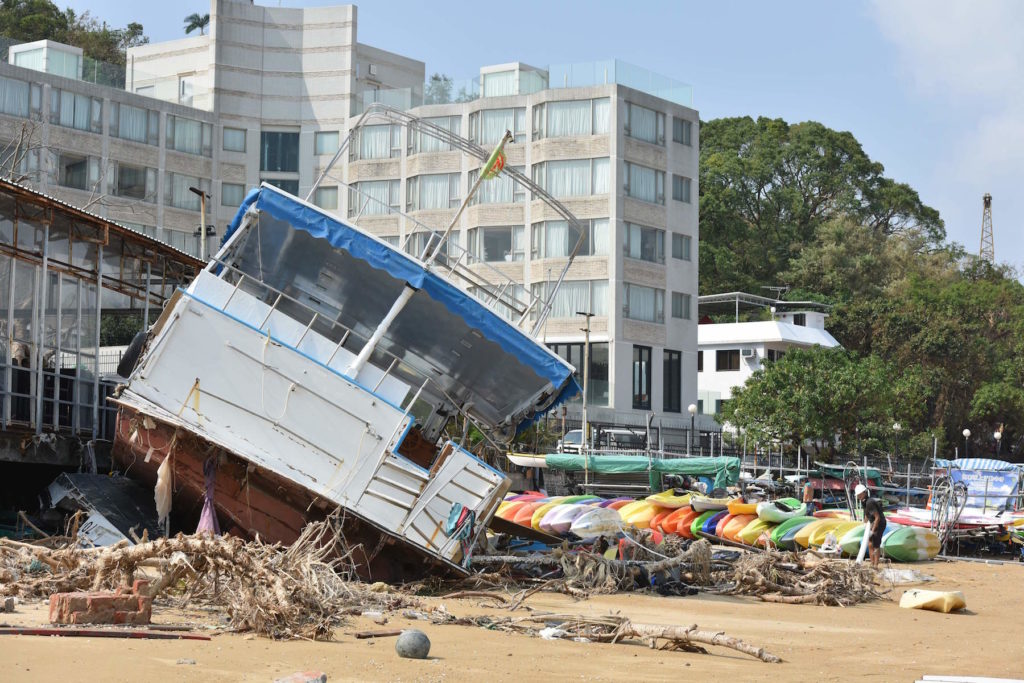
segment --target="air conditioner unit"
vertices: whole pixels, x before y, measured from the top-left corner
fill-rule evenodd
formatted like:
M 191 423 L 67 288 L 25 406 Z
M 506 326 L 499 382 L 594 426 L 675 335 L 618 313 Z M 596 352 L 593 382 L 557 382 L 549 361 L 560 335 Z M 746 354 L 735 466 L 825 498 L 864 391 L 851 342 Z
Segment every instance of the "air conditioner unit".
M 741 349 L 740 353 L 742 358 L 749 360 L 753 360 L 757 358 L 757 353 L 755 349 Z
M 369 64 L 368 67 L 368 75 L 371 76 L 376 76 L 377 74 L 377 65 L 375 64 Z

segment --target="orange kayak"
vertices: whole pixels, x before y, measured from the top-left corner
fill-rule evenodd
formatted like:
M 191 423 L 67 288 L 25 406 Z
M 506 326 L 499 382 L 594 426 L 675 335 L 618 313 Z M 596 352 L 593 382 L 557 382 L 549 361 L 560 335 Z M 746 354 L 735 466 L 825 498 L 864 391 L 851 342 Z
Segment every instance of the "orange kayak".
M 694 520 L 703 513 L 689 508 L 683 508 L 688 510 L 688 514 L 686 514 L 677 519 L 676 528 L 676 533 L 681 536 L 692 540 L 693 536 L 691 532 L 691 527 Z
M 737 535 L 742 530 L 751 522 L 757 518 L 757 514 L 739 514 L 733 516 L 718 535 L 722 538 L 736 542 L 739 542 Z
M 661 524 L 669 515 L 671 511 L 666 511 L 656 515 L 656 516 L 650 519 L 649 528 L 656 531 L 663 532 Z
M 535 511 L 548 502 L 546 501 L 530 501 L 518 508 L 512 521 L 517 524 L 525 526 L 531 526 L 532 517 Z
M 723 538 L 722 534 L 724 529 L 728 522 L 736 516 L 735 514 L 728 514 L 720 520 L 716 526 L 715 531 L 715 535 L 720 538 Z

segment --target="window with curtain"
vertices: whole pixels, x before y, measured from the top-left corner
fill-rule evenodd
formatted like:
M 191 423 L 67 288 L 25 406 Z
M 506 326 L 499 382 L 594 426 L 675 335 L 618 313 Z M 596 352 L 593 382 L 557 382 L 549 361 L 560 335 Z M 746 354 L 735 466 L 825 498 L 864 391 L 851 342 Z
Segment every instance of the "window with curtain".
M 338 151 L 339 145 L 339 131 L 317 131 L 314 136 L 314 146 L 316 155 L 333 155 Z
M 28 117 L 30 104 L 30 83 L 6 77 L 0 77 L 0 112 L 7 114 L 24 117 Z
M 351 158 L 364 160 L 393 158 L 401 155 L 400 134 L 400 127 L 396 125 L 385 124 L 381 125 L 364 126 L 358 130 L 356 145 L 351 148 Z
M 132 165 L 118 162 L 116 169 L 116 176 L 113 191 L 114 195 L 152 202 L 156 200 L 156 169 Z
M 500 72 L 483 74 L 482 79 L 483 79 L 482 96 L 487 97 L 504 96 L 516 94 L 515 71 Z
M 317 206 L 326 210 L 336 210 L 338 207 L 338 186 L 330 187 L 318 187 L 314 194 L 314 204 Z
M 200 211 L 200 197 L 189 190 L 190 187 L 196 187 L 202 191 L 209 192 L 209 180 L 175 173 L 165 173 L 165 203 L 177 208 L 194 211 Z
M 525 228 L 521 224 L 511 226 L 489 226 L 469 229 L 468 234 L 468 252 L 479 261 L 490 262 L 509 262 L 522 261 L 525 256 Z
M 716 371 L 738 371 L 740 366 L 740 353 L 739 349 L 716 350 Z
M 673 117 L 673 141 L 688 146 L 692 146 L 692 122 L 688 120 L 677 117 Z
M 47 72 L 58 75 L 78 80 L 82 78 L 81 68 L 82 56 L 80 55 L 53 49 L 49 49 L 49 56 L 47 68 Z
M 681 352 L 673 350 L 665 349 L 663 353 L 663 411 L 677 413 L 681 412 Z
M 626 181 L 625 190 L 627 196 L 643 201 L 659 204 L 664 204 L 664 172 L 629 162 L 625 162 L 625 177 Z
M 664 263 L 664 231 L 657 229 L 630 223 L 626 223 L 623 233 L 623 253 L 628 257 L 655 263 Z
M 57 158 L 58 170 L 58 181 L 61 186 L 82 190 L 90 190 L 96 187 L 99 182 L 99 159 L 80 155 L 60 153 Z
M 688 203 L 691 203 L 691 179 L 683 176 L 673 174 L 673 200 Z
M 168 114 L 166 128 L 166 143 L 168 148 L 180 152 L 199 155 L 212 156 L 212 128 L 211 124 Z M 260 169 L 264 170 L 277 170 L 275 169 Z
M 443 233 L 439 232 L 418 231 L 407 235 L 405 243 L 405 252 L 416 258 L 426 259 L 434 252 L 443 237 Z M 449 238 L 438 254 L 438 260 L 442 265 L 446 263 L 447 256 L 452 254 L 457 246 L 454 233 Z
M 591 342 L 590 347 L 589 359 L 590 369 L 586 387 L 588 406 L 607 406 L 609 398 L 609 359 L 607 342 Z M 556 343 L 547 345 L 554 353 L 576 368 L 574 375 L 582 388 L 584 382 L 583 371 L 585 360 L 584 343 Z M 582 395 L 578 395 L 571 401 L 575 403 L 581 403 Z
M 460 173 L 446 173 L 444 174 L 429 174 L 410 177 L 407 183 L 407 210 L 439 209 L 456 208 L 461 202 Z
M 624 314 L 626 318 L 643 322 L 664 323 L 664 290 L 626 283 L 625 292 Z
M 593 100 L 576 100 L 541 103 L 533 108 L 534 123 L 533 138 L 584 136 L 595 134 L 607 134 L 609 127 L 610 105 L 609 97 Z
M 507 130 L 513 133 L 513 142 L 518 143 L 525 141 L 525 107 L 518 108 L 486 110 L 470 113 L 470 140 L 483 145 L 495 145 L 501 140 Z
M 36 49 L 23 51 L 14 53 L 14 65 L 38 71 L 43 71 L 44 65 L 44 48 L 38 48 Z
M 379 215 L 386 215 L 400 209 L 399 202 L 400 180 L 380 180 L 378 181 L 364 181 L 352 184 L 349 194 L 348 213 L 350 217 L 360 215 L 370 216 Z
M 222 183 L 221 188 L 221 205 L 226 207 L 239 208 L 244 198 L 245 188 L 243 184 Z
M 652 347 L 633 345 L 632 372 L 632 387 L 633 391 L 632 408 L 642 410 L 650 410 L 651 404 L 652 360 Z
M 672 318 L 691 320 L 691 314 L 692 300 L 690 294 L 678 292 L 672 292 Z
M 608 316 L 608 280 L 567 280 L 562 283 L 553 298 L 549 318 L 572 318 L 577 317 L 577 312 L 589 312 L 599 316 Z M 547 293 L 553 287 L 554 283 L 541 282 L 533 284 L 531 288 L 535 296 L 543 300 L 547 298 Z M 530 312 L 532 317 L 536 318 L 539 312 L 539 306 Z
M 246 130 L 234 128 L 224 127 L 222 135 L 223 148 L 225 151 L 246 152 Z
M 676 233 L 672 234 L 672 254 L 673 258 L 687 261 L 691 260 L 691 249 L 692 241 L 690 236 Z
M 533 232 L 531 250 L 531 258 L 560 258 L 569 256 L 580 237 L 581 232 L 569 225 L 567 220 L 536 222 L 532 227 Z M 580 221 L 582 229 L 583 241 L 577 256 L 603 255 L 608 253 L 609 222 L 607 218 Z
M 410 130 L 408 134 L 409 144 L 409 154 L 450 151 L 454 149 L 450 144 L 426 131 Z M 457 135 L 461 132 L 461 116 L 444 116 L 442 117 L 427 117 L 422 120 L 427 122 Z
M 602 158 L 553 161 L 543 162 L 533 165 L 533 179 L 554 197 L 587 196 L 597 194 L 606 194 L 609 190 L 609 158 Z
M 665 139 L 665 114 L 631 103 L 627 102 L 625 113 L 625 131 L 627 136 L 654 144 L 664 145 Z
M 159 132 L 159 113 L 143 108 L 116 102 L 111 102 L 110 134 L 119 138 L 152 145 L 158 144 Z
M 472 200 L 471 204 L 493 204 L 526 202 L 526 188 L 515 181 L 510 174 L 504 172 L 495 178 L 491 179 L 485 179 L 480 185 Z M 479 176 L 479 170 L 471 170 L 469 174 L 469 187 L 474 184 Z M 522 174 L 526 168 L 522 166 L 511 167 Z
M 299 132 L 283 132 L 263 131 L 261 135 L 261 171 L 280 172 L 298 172 L 299 160 Z
M 102 120 L 102 100 L 64 90 L 53 88 L 51 92 L 51 123 L 66 127 L 84 131 L 101 132 Z

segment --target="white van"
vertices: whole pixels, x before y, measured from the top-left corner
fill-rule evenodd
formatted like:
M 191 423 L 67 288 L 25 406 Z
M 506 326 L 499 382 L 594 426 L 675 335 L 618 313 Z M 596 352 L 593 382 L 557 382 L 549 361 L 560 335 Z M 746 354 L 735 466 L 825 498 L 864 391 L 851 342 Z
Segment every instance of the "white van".
M 623 428 L 598 429 L 597 443 L 594 447 L 598 450 L 642 450 L 646 448 L 646 434 L 642 431 Z M 582 453 L 583 434 L 581 429 L 575 429 L 567 432 L 557 443 L 557 451 L 561 453 Z

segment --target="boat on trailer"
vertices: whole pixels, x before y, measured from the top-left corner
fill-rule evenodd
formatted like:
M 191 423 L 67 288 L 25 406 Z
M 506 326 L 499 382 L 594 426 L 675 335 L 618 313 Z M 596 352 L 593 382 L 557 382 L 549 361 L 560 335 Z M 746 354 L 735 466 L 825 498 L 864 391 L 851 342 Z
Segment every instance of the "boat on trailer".
M 155 486 L 171 470 L 175 509 L 197 509 L 211 503 L 226 532 L 271 542 L 292 543 L 306 524 L 341 510 L 341 532 L 360 574 L 372 580 L 402 580 L 441 570 L 465 572 L 472 550 L 511 485 L 505 475 L 464 448 L 457 436 L 449 438 L 456 415 L 480 429 L 494 444 L 506 444 L 520 430 L 579 391 L 572 367 L 534 338 L 553 297 L 508 299 L 509 287 L 489 292 L 477 266 L 448 250 L 446 259 L 437 259 L 440 248 L 412 255 L 307 202 L 266 184 L 249 193 L 229 228 L 222 247 L 191 285 L 175 294 L 149 333 L 131 375 L 113 400 L 119 405 L 114 457 L 129 475 Z M 541 198 L 550 199 L 541 189 L 519 176 Z M 487 153 L 471 150 L 483 161 Z

